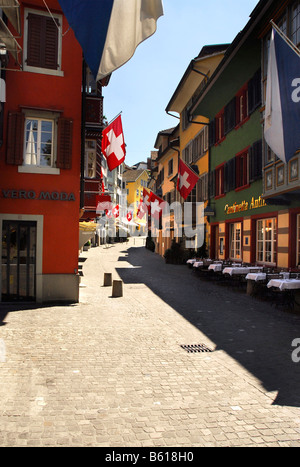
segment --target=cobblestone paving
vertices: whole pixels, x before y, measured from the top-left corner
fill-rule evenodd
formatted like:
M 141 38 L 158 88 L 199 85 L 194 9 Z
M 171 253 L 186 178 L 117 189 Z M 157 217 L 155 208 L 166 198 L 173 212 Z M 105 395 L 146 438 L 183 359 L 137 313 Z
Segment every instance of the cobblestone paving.
M 293 363 L 291 357 L 293 339 L 300 337 L 300 317 L 274 309 L 267 303 L 248 296 L 243 292 L 204 281 L 185 266 L 166 265 L 160 257 L 138 246 L 142 239 L 132 239 L 129 243 L 91 249 L 81 256 L 85 258 L 79 304 L 67 306 L 25 307 L 1 306 L 0 321 L 0 340 L 2 347 L 0 358 L 0 446 L 59 446 L 152 447 L 265 446 L 300 447 L 300 364 Z M 124 281 L 123 298 L 111 298 L 111 288 L 102 286 L 104 272 L 112 272 L 114 280 L 120 278 Z M 188 353 L 180 345 L 206 344 L 213 352 Z

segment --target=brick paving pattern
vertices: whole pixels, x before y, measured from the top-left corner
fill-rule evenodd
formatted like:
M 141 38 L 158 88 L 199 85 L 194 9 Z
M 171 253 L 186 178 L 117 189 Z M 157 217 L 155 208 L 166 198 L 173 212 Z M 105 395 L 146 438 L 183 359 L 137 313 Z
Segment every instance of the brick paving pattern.
M 268 303 L 248 296 L 243 292 L 201 280 L 188 266 L 166 265 L 163 259 L 140 246 L 142 239 L 131 239 L 129 243 L 94 248 L 83 254 L 83 277 L 79 304 L 64 306 L 53 305 L 45 307 L 1 305 L 0 320 L 0 341 L 3 347 L 0 362 L 0 446 L 55 446 L 154 447 L 265 446 L 300 447 L 300 363 L 292 363 L 292 341 L 300 336 L 300 317 L 276 309 Z M 111 287 L 102 287 L 104 272 L 112 272 L 113 278 L 124 280 L 123 298 L 111 298 Z M 212 352 L 189 353 L 180 346 L 205 344 Z

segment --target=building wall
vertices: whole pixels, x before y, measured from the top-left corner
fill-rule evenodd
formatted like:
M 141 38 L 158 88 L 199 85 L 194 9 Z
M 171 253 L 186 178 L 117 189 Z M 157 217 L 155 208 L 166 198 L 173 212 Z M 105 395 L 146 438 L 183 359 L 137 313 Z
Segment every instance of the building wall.
M 1 189 L 0 202 L 2 218 L 6 215 L 31 217 L 42 216 L 43 220 L 42 233 L 42 251 L 37 252 L 41 257 L 41 274 L 45 276 L 45 285 L 51 274 L 53 284 L 53 275 L 70 275 L 72 284 L 69 293 L 66 291 L 66 300 L 78 296 L 78 281 L 76 277 L 78 265 L 78 253 L 80 186 L 81 122 L 81 95 L 82 53 L 72 31 L 68 29 L 67 21 L 63 17 L 62 32 L 68 31 L 62 40 L 62 75 L 44 73 L 12 71 L 6 71 L 6 89 L 7 93 L 4 114 L 4 143 L 0 150 L 0 185 Z M 54 174 L 38 173 L 20 173 L 19 166 L 6 164 L 7 138 L 7 124 L 9 112 L 21 112 L 27 108 L 36 109 L 40 112 L 46 109 L 49 115 L 55 114 L 73 120 L 72 143 L 72 163 L 70 169 L 56 169 Z M 43 287 L 40 288 L 38 299 L 55 299 L 55 285 L 44 286 L 47 288 L 47 297 L 43 297 Z M 31 0 L 25 6 L 45 11 L 44 4 L 42 0 Z M 48 5 L 52 12 L 62 13 L 58 1 L 48 0 Z M 37 194 L 35 199 L 23 199 L 20 191 L 27 193 L 33 191 Z M 22 29 L 24 32 L 24 6 L 22 1 L 21 10 Z M 49 199 L 40 199 L 40 192 L 52 194 Z M 12 58 L 7 68 L 14 68 L 15 64 Z M 22 38 L 18 40 L 23 49 L 25 45 Z M 8 197 L 4 197 L 10 190 L 14 192 Z M 61 196 L 56 194 L 66 193 Z

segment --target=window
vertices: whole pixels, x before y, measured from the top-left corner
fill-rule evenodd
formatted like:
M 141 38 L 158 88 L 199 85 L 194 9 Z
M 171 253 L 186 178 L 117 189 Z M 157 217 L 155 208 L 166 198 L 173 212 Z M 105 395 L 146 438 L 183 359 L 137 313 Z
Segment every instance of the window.
M 293 43 L 297 46 L 299 45 L 300 41 L 300 1 L 297 1 L 292 5 L 291 10 L 291 16 L 290 20 L 291 24 L 291 39 Z
M 223 110 L 216 116 L 215 121 L 215 140 L 216 144 L 221 143 L 225 136 L 224 121 L 224 110 Z
M 237 155 L 236 158 L 236 189 L 242 188 L 247 186 L 249 182 L 249 178 L 248 157 L 248 150 L 245 150 Z
M 27 9 L 25 11 L 24 49 L 24 71 L 31 71 L 39 73 L 56 74 L 62 75 L 61 68 L 61 58 L 62 16 L 53 14 L 53 18 L 46 12 L 38 11 Z
M 96 147 L 96 140 L 87 139 L 85 142 L 85 170 L 84 174 L 85 178 L 96 178 L 96 162 L 97 158 Z
M 230 229 L 229 233 L 230 235 L 229 244 L 230 250 L 229 248 L 230 259 L 235 260 L 241 260 L 241 230 L 242 228 L 241 223 L 235 223 L 230 225 Z
M 23 165 L 27 166 L 48 167 L 53 167 L 54 163 L 54 152 L 53 148 L 54 132 L 54 120 L 48 120 L 40 118 L 39 119 L 31 118 L 25 118 L 25 137 L 24 152 Z
M 73 124 L 72 120 L 66 118 L 60 117 L 58 112 L 28 111 L 21 112 L 9 112 L 8 119 L 6 163 L 19 166 L 17 171 L 25 173 L 37 173 L 58 174 L 60 169 L 71 169 L 72 165 L 72 146 Z
M 236 126 L 238 126 L 244 123 L 248 116 L 248 85 L 245 85 L 236 96 Z
M 300 214 L 298 214 L 297 217 L 297 232 L 296 236 L 297 246 L 297 254 L 296 263 L 298 267 L 300 264 Z
M 173 158 L 169 160 L 168 165 L 168 176 L 172 175 L 173 173 Z
M 216 197 L 224 195 L 224 163 L 221 167 L 217 167 L 215 170 L 215 195 Z
M 257 220 L 257 239 L 256 260 L 259 262 L 276 264 L 276 234 L 277 222 L 275 217 L 270 219 Z

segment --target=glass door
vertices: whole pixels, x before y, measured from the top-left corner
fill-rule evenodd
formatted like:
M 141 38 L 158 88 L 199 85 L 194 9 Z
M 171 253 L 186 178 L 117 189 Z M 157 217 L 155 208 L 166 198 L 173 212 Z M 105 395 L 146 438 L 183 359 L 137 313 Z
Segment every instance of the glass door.
M 2 236 L 2 301 L 18 301 L 35 300 L 36 294 L 36 231 L 37 229 L 36 222 L 14 221 L 3 221 Z

